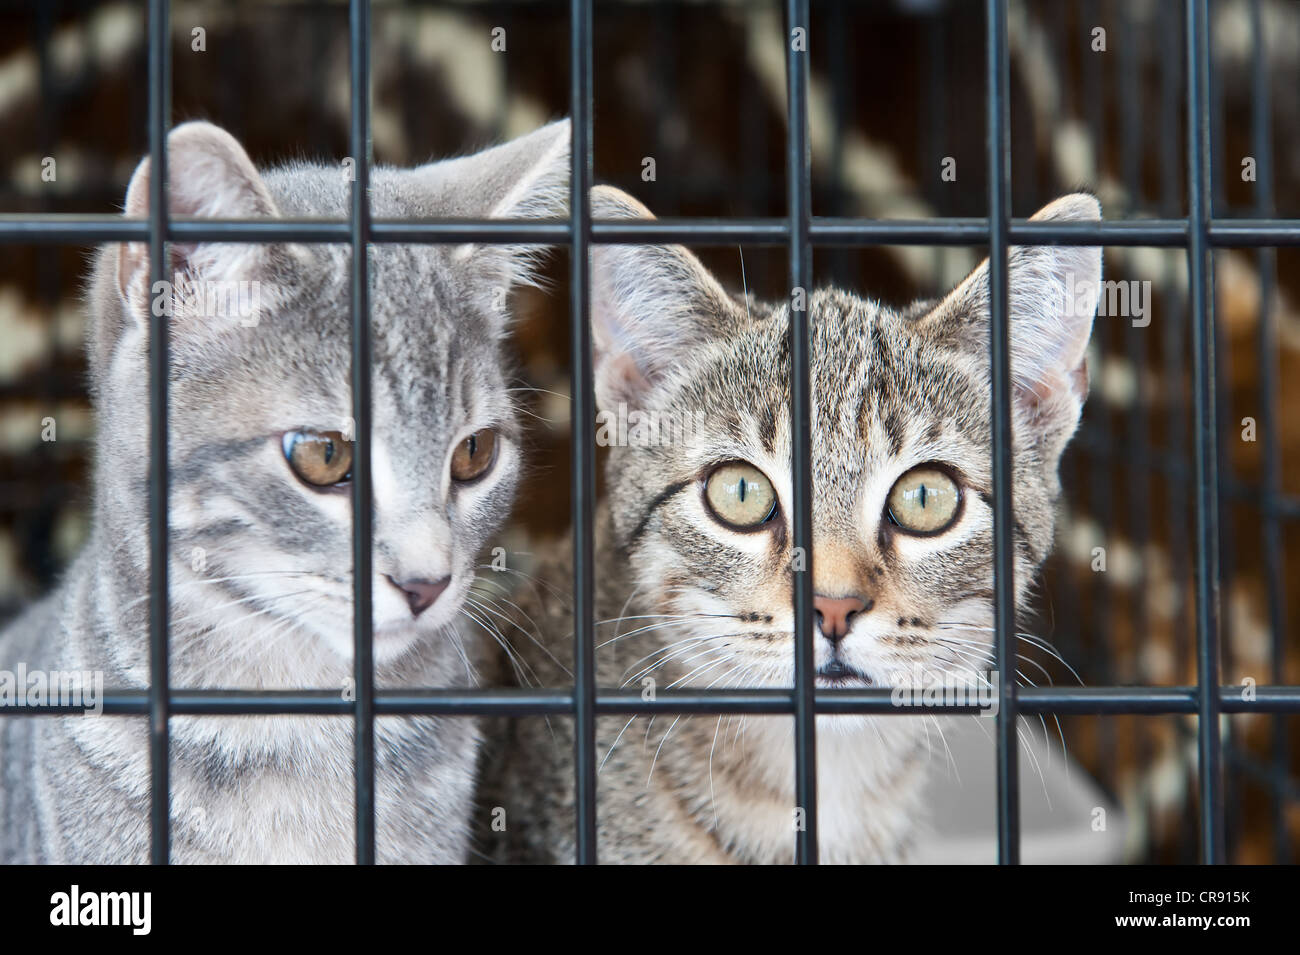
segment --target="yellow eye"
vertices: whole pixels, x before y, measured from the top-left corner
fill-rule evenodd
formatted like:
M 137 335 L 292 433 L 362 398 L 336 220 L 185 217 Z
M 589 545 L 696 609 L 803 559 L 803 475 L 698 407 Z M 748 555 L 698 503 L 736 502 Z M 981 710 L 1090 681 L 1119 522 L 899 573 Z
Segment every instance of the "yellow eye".
M 349 480 L 353 454 L 353 444 L 337 431 L 320 432 L 304 430 L 288 432 L 284 435 L 282 447 L 286 459 L 297 476 L 309 485 L 320 488 L 333 486 Z
M 895 483 L 888 496 L 888 515 L 893 522 L 906 531 L 922 535 L 935 534 L 947 529 L 955 519 L 960 501 L 960 489 L 956 482 L 944 471 L 930 465 L 922 465 L 907 472 Z
M 721 523 L 739 529 L 752 529 L 768 521 L 776 511 L 776 495 L 772 484 L 762 472 L 748 463 L 734 462 L 718 466 L 707 479 L 705 490 L 706 501 L 713 514 Z
M 483 429 L 464 438 L 453 450 L 450 468 L 451 477 L 457 482 L 464 483 L 474 480 L 484 475 L 495 461 L 496 451 L 496 431 L 492 429 Z

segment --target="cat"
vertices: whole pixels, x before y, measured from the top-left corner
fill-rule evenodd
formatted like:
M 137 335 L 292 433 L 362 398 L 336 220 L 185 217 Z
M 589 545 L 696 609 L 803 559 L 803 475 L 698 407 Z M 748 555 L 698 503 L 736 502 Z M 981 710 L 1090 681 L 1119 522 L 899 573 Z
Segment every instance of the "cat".
M 660 428 L 630 428 L 609 450 L 596 530 L 597 684 L 641 688 L 793 686 L 788 307 L 730 297 L 693 254 L 679 246 L 598 246 L 593 250 L 591 312 L 596 401 L 604 421 L 638 412 Z M 986 670 L 992 621 L 992 508 L 988 262 L 944 298 L 896 310 L 832 287 L 810 295 L 816 683 L 822 687 L 916 687 L 941 674 Z M 793 719 L 788 717 L 600 717 L 598 721 L 598 857 L 610 863 L 780 863 L 793 861 L 795 842 Z M 1101 275 L 1101 249 L 1016 247 L 1008 260 L 1013 373 L 1015 592 L 1022 603 L 1053 540 L 1059 457 L 1075 429 L 1088 391 L 1086 356 Z M 828 863 L 905 862 L 923 824 L 918 808 L 930 761 L 930 719 L 914 716 L 818 716 L 819 858 Z M 574 860 L 573 732 L 571 720 L 529 718 L 495 724 L 485 755 L 479 838 L 487 855 L 499 862 L 563 863 Z M 518 587 L 519 630 L 536 629 L 539 647 L 518 639 L 519 669 L 546 686 L 572 684 L 572 611 L 554 596 L 572 580 L 566 542 L 543 553 L 533 585 Z M 1081 192 L 1060 198 L 1034 216 L 1039 220 L 1098 220 L 1098 200 Z M 620 191 L 598 186 L 592 202 L 596 218 L 650 217 L 643 205 Z
M 172 687 L 331 688 L 345 694 L 352 678 L 350 248 L 345 244 L 171 244 L 175 284 L 157 300 L 170 308 L 170 673 Z M 532 252 L 516 247 L 378 244 L 370 252 L 373 351 L 374 675 L 379 686 L 472 686 L 486 638 L 464 609 L 478 554 L 510 510 L 521 465 L 519 417 L 507 386 L 508 288 L 534 280 Z M 98 671 L 106 687 L 148 685 L 148 318 L 152 302 L 147 245 L 127 242 L 99 250 L 88 294 L 90 367 L 97 420 L 93 519 L 87 544 L 56 591 L 0 635 L 0 665 L 10 670 Z M 351 718 L 270 715 L 171 718 L 171 822 L 173 862 L 342 862 L 355 860 Z M 148 861 L 150 780 L 145 720 L 114 716 L 14 716 L 0 711 L 0 862 L 126 863 Z M 464 862 L 480 728 L 474 719 L 384 717 L 376 722 L 378 861 Z M 567 119 L 477 154 L 407 169 L 376 167 L 371 178 L 371 209 L 375 218 L 554 217 L 567 206 L 570 131 Z M 346 167 L 300 162 L 260 173 L 234 136 L 204 121 L 178 125 L 168 136 L 170 213 L 202 218 L 347 218 L 351 185 Z M 124 214 L 147 217 L 150 165 L 145 158 L 129 183 Z

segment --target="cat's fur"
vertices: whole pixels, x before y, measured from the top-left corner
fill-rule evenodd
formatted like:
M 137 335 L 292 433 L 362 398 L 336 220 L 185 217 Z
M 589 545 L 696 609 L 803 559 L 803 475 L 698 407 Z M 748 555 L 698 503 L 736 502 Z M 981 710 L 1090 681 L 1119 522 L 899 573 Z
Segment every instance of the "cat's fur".
M 200 245 L 173 245 L 176 269 L 190 280 L 255 280 L 262 283 L 257 321 L 205 318 L 178 299 L 171 323 L 170 430 L 171 686 L 346 689 L 352 674 L 351 504 L 346 488 L 319 493 L 300 484 L 287 467 L 278 434 L 296 428 L 347 431 L 350 401 L 350 248 L 346 245 Z M 529 276 L 527 249 L 377 245 L 371 251 L 373 351 L 374 613 L 377 684 L 466 686 L 483 654 L 478 628 L 460 614 L 479 551 L 509 511 L 519 470 L 519 423 L 505 382 L 506 289 Z M 144 244 L 123 244 L 100 250 L 89 294 L 91 368 L 97 417 L 94 513 L 88 544 L 57 591 L 0 636 L 0 668 L 102 670 L 105 686 L 142 687 L 148 682 L 148 258 Z M 352 721 L 344 717 L 173 717 L 171 722 L 172 858 L 180 862 L 347 862 L 354 859 Z M 0 712 L 0 862 L 147 862 L 150 780 L 145 719 L 106 716 L 17 717 Z M 382 718 L 377 721 L 377 848 L 380 861 L 463 862 L 479 730 L 471 718 Z M 568 173 L 569 124 L 563 121 L 481 154 L 409 169 L 375 168 L 370 184 L 375 218 L 554 216 L 564 211 Z M 235 138 L 208 123 L 188 123 L 169 134 L 170 203 L 173 216 L 347 218 L 351 186 L 344 166 L 300 163 L 259 174 Z M 451 489 L 447 461 L 455 442 L 488 425 L 502 433 L 494 469 L 475 485 Z M 452 577 L 440 599 L 416 619 L 393 579 Z M 148 160 L 130 182 L 125 213 L 148 214 Z
M 611 447 L 596 542 L 597 679 L 600 686 L 668 687 L 792 686 L 788 307 L 734 299 L 681 247 L 602 246 L 593 253 L 593 333 L 598 406 L 696 415 L 703 429 L 692 443 Z M 987 652 L 992 615 L 991 439 L 987 265 L 939 302 L 920 302 L 901 312 L 832 288 L 809 297 L 812 332 L 814 591 L 831 597 L 857 594 L 875 604 L 857 617 L 842 646 L 843 658 L 879 686 L 912 678 L 897 671 L 969 671 Z M 606 862 L 790 862 L 795 844 L 793 733 L 790 717 L 599 718 L 599 860 Z M 1102 267 L 1098 248 L 1016 248 L 1009 261 L 1013 364 L 1015 583 L 1021 602 L 1052 543 L 1060 454 L 1075 428 L 1087 390 L 1085 355 Z M 916 831 L 931 750 L 943 751 L 929 718 L 818 717 L 820 858 L 831 863 L 905 861 Z M 485 756 L 482 843 L 501 861 L 569 862 L 574 853 L 572 721 L 512 720 Z M 884 519 L 885 495 L 904 471 L 924 462 L 944 462 L 964 476 L 964 508 L 953 529 L 934 537 L 909 537 Z M 770 527 L 749 534 L 727 530 L 707 514 L 701 484 L 715 463 L 737 459 L 755 464 L 773 482 L 783 509 Z M 570 612 L 545 586 L 520 588 L 521 629 L 539 628 L 547 652 L 514 641 L 543 683 L 571 683 L 572 623 Z M 1039 219 L 1099 219 L 1100 207 L 1093 197 L 1076 193 L 1040 211 Z M 556 546 L 536 573 L 541 583 L 563 591 L 570 580 L 567 543 Z M 649 215 L 639 203 L 613 190 L 599 189 L 594 203 L 597 217 Z M 1070 280 L 1087 292 L 1073 311 L 1060 307 Z M 815 652 L 819 668 L 832 652 L 819 627 Z

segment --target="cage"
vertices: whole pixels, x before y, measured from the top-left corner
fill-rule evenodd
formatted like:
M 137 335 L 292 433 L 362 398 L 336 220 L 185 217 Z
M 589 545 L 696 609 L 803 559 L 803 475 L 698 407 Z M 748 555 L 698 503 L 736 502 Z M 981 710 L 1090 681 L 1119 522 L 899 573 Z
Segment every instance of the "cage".
M 536 393 L 535 474 L 520 493 L 528 512 L 511 526 L 515 550 L 572 526 L 574 626 L 577 669 L 572 689 L 375 690 L 370 625 L 370 509 L 355 522 L 355 701 L 324 691 L 197 691 L 168 680 L 166 348 L 151 353 L 151 672 L 148 689 L 111 688 L 104 699 L 107 718 L 149 718 L 153 861 L 169 860 L 169 719 L 207 714 L 327 714 L 356 721 L 356 860 L 374 862 L 374 725 L 377 715 L 552 715 L 575 720 L 577 861 L 597 861 L 596 714 L 789 714 L 796 725 L 797 861 L 817 862 L 816 714 L 889 714 L 889 691 L 815 688 L 811 574 L 795 578 L 796 678 L 792 689 L 685 690 L 645 701 L 633 690 L 596 686 L 593 540 L 599 454 L 594 442 L 588 254 L 594 244 L 684 243 L 729 283 L 774 300 L 827 282 L 898 303 L 952 286 L 988 249 L 992 270 L 997 670 L 1037 669 L 1001 686 L 995 737 L 982 752 L 992 817 L 977 821 L 972 853 L 1017 863 L 1037 759 L 1019 731 L 1059 738 L 1105 794 L 1075 792 L 1085 810 L 1101 798 L 1121 808 L 1122 830 L 1104 852 L 1132 861 L 1284 862 L 1298 846 L 1295 714 L 1300 705 L 1294 612 L 1300 434 L 1294 423 L 1300 339 L 1296 269 L 1300 53 L 1300 10 L 1272 0 L 893 2 L 498 2 L 190 3 L 71 0 L 6 7 L 0 119 L 10 169 L 0 217 L 3 262 L 0 494 L 5 618 L 53 586 L 84 534 L 91 429 L 78 301 L 85 249 L 103 242 L 147 241 L 158 278 L 171 241 L 383 243 L 520 243 L 558 247 L 550 292 L 526 291 L 516 306 L 523 381 Z M 1013 614 L 1006 249 L 1028 245 L 1103 245 L 1108 275 L 1146 302 L 1142 315 L 1096 323 L 1090 348 L 1094 391 L 1061 469 L 1067 507 L 1039 591 L 1031 636 L 1052 648 L 1023 647 Z M 165 169 L 166 132 L 176 120 L 205 115 L 233 130 L 259 162 L 305 153 L 357 162 L 350 218 L 309 223 L 128 221 L 114 215 L 139 155 Z M 409 163 L 511 135 L 560 114 L 573 118 L 572 214 L 568 222 L 380 221 L 365 201 L 372 162 Z M 808 312 L 792 311 L 793 537 L 811 551 Z M 353 501 L 369 501 L 370 361 L 366 255 L 353 254 L 353 389 L 357 444 Z M 1031 223 L 1020 217 L 1081 183 L 1096 190 L 1107 212 L 1102 225 Z M 654 222 L 593 222 L 587 189 L 600 180 L 639 196 L 662 218 Z M 51 706 L 0 712 L 0 719 L 45 718 L 61 710 Z M 166 209 L 163 178 L 155 178 L 150 208 Z M 44 420 L 58 422 L 58 440 L 40 440 Z

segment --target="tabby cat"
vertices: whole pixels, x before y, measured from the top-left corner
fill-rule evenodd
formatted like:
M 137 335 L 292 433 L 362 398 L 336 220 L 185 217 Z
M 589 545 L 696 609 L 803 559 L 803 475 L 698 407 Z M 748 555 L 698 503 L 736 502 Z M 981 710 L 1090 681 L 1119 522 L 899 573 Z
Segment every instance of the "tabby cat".
M 330 688 L 349 694 L 352 675 L 350 253 L 347 245 L 172 244 L 174 285 L 151 289 L 146 245 L 128 242 L 99 251 L 89 294 L 91 367 L 97 419 L 93 525 L 87 545 L 56 592 L 0 635 L 0 666 L 11 672 L 101 671 L 104 686 L 142 687 L 148 682 L 148 319 L 152 307 L 171 308 L 170 474 L 171 680 L 173 687 Z M 503 248 L 377 245 L 372 251 L 374 558 L 374 654 L 378 684 L 471 686 L 484 656 L 479 629 L 463 610 L 480 548 L 508 514 L 520 466 L 519 423 L 504 373 L 505 290 L 530 277 L 527 254 Z M 354 858 L 352 721 L 333 717 L 173 717 L 171 745 L 173 859 L 182 862 L 348 862 Z M 149 858 L 147 726 L 141 718 L 80 716 L 0 718 L 0 862 L 144 862 Z M 377 724 L 377 848 L 380 861 L 463 862 L 480 731 L 473 719 L 387 718 Z M 483 153 L 407 169 L 375 168 L 370 206 L 376 218 L 553 216 L 564 211 L 570 129 L 564 121 Z M 171 215 L 213 218 L 346 218 L 351 187 L 347 166 L 298 163 L 259 174 L 238 141 L 216 126 L 196 121 L 177 127 L 168 138 Z M 150 167 L 145 159 L 129 184 L 125 215 L 147 216 Z
M 603 414 L 657 421 L 679 440 L 655 440 L 653 430 L 629 428 L 610 450 L 597 531 L 597 684 L 643 688 L 793 686 L 792 533 L 790 524 L 789 307 L 730 297 L 692 254 L 681 247 L 598 246 L 593 254 L 593 336 L 597 402 Z M 971 671 L 987 664 L 992 618 L 992 504 L 988 279 L 986 262 L 944 298 L 896 310 L 833 288 L 808 297 L 812 334 L 812 450 L 817 683 L 823 687 L 917 686 L 930 674 Z M 660 717 L 598 719 L 599 857 L 602 862 L 779 863 L 793 860 L 796 824 L 791 717 Z M 1015 583 L 1020 602 L 1052 544 L 1060 455 L 1076 427 L 1089 386 L 1085 358 L 1101 275 L 1100 248 L 1014 248 L 1009 273 L 1013 375 Z M 904 862 L 922 822 L 918 808 L 930 761 L 930 721 L 922 718 L 818 716 L 819 849 L 823 862 Z M 569 862 L 574 857 L 572 721 L 533 718 L 504 723 L 485 758 L 482 843 L 501 862 Z M 571 684 L 572 616 L 553 595 L 570 581 L 566 545 L 557 545 L 536 573 L 542 585 L 519 587 L 520 629 L 539 628 L 539 647 L 520 639 L 517 671 L 551 685 Z M 1044 207 L 1035 219 L 1098 220 L 1101 207 L 1091 195 L 1073 194 Z M 616 190 L 600 188 L 594 200 L 596 217 L 649 216 L 642 205 Z

